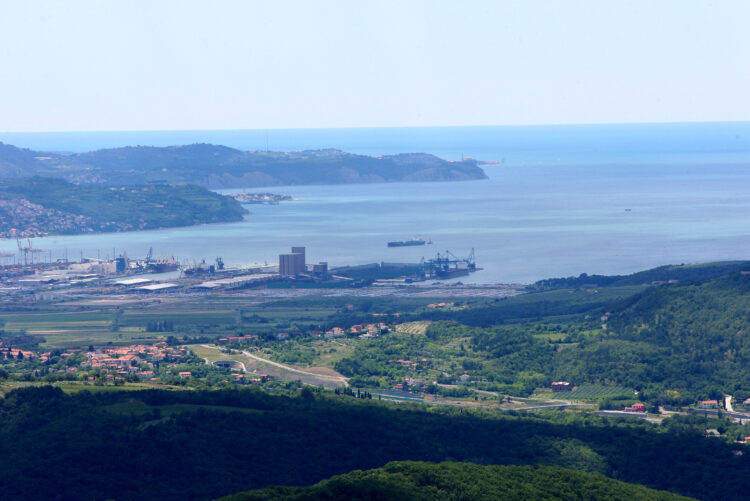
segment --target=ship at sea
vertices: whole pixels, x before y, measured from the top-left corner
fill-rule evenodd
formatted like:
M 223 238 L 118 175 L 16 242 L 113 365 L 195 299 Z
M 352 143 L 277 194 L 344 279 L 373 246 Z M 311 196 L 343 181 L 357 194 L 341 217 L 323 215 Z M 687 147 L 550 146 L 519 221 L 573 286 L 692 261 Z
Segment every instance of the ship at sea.
M 419 246 L 424 245 L 428 243 L 432 243 L 431 241 L 427 242 L 422 238 L 417 236 L 409 240 L 401 241 L 392 241 L 387 243 L 387 247 L 396 247 L 415 246 Z

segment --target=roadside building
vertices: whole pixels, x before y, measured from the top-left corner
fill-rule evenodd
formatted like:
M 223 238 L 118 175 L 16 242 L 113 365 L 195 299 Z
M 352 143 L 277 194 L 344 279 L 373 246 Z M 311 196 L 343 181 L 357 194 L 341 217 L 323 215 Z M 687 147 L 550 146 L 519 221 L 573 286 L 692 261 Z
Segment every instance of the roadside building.
M 567 391 L 571 391 L 572 390 L 572 386 L 569 382 L 563 381 L 557 381 L 559 382 L 554 382 L 551 384 L 551 388 L 553 392 Z
M 639 403 L 634 403 L 633 405 L 626 407 L 623 408 L 623 411 L 628 412 L 646 412 L 646 408 L 645 404 L 638 402 Z
M 717 409 L 719 405 L 718 401 L 716 400 L 704 400 L 706 401 L 702 401 L 698 404 L 698 408 L 703 409 Z

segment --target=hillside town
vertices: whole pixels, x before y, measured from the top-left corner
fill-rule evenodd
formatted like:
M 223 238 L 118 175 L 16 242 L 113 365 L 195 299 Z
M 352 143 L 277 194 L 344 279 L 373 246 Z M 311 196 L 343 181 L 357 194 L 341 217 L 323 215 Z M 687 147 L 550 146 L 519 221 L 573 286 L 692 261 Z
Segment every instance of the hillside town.
M 0 362 L 9 363 L 16 362 L 15 369 L 24 368 L 23 374 L 50 381 L 64 381 L 88 384 L 107 384 L 122 385 L 126 383 L 145 383 L 177 385 L 189 384 L 193 380 L 213 384 L 237 384 L 264 383 L 272 378 L 266 374 L 251 374 L 246 378 L 244 373 L 230 372 L 218 365 L 208 364 L 198 358 L 186 346 L 171 346 L 163 341 L 150 344 L 137 344 L 107 348 L 96 348 L 92 346 L 87 350 L 72 348 L 64 350 L 38 351 L 5 346 L 0 341 Z
M 33 203 L 26 199 L 20 198 L 18 199 L 0 199 L 0 238 L 31 238 L 45 236 L 52 234 L 81 233 L 86 233 L 95 231 L 92 220 L 85 216 L 68 213 L 53 209 L 47 208 L 39 204 Z

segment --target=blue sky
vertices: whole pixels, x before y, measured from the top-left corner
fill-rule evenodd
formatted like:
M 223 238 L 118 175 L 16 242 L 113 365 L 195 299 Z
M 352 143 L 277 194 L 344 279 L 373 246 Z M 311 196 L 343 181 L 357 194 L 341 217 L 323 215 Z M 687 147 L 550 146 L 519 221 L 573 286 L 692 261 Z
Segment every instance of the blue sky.
M 0 131 L 153 130 L 352 127 L 704 121 L 750 120 L 750 1 L 454 1 L 170 1 L 40 1 L 0 2 Z

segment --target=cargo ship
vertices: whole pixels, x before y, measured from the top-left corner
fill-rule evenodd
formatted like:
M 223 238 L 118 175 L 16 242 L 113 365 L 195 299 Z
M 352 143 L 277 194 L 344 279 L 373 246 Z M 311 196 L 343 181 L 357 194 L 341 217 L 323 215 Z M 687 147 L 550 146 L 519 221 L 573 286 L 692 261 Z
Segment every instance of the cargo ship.
M 409 240 L 401 241 L 396 241 L 388 242 L 386 246 L 390 247 L 418 246 L 425 245 L 427 242 L 423 238 L 419 237 L 414 238 Z
M 178 261 L 173 258 L 168 259 L 153 261 L 149 262 L 146 266 L 146 271 L 154 273 L 161 273 L 175 271 L 179 269 L 179 265 Z
M 222 258 L 218 257 L 216 260 L 216 264 L 208 264 L 204 259 L 199 263 L 195 264 L 191 266 L 187 263 L 182 269 L 182 273 L 187 276 L 193 275 L 212 274 L 216 273 L 218 271 L 224 271 L 224 263 Z

